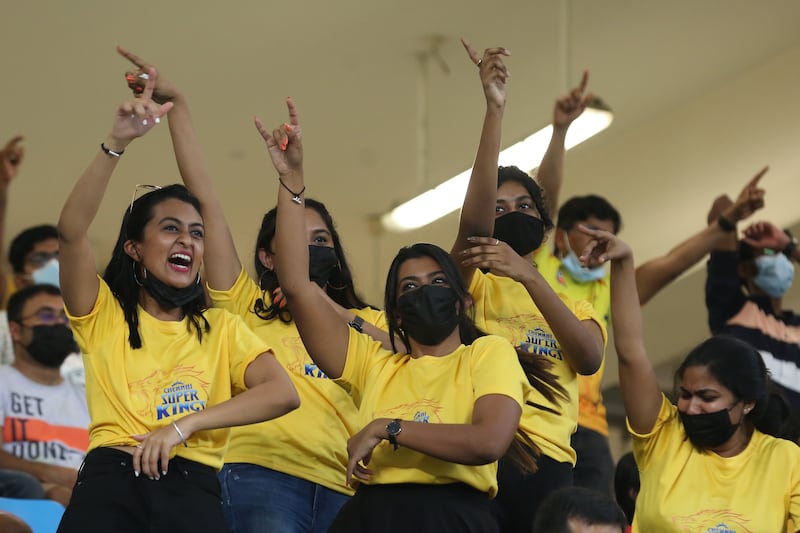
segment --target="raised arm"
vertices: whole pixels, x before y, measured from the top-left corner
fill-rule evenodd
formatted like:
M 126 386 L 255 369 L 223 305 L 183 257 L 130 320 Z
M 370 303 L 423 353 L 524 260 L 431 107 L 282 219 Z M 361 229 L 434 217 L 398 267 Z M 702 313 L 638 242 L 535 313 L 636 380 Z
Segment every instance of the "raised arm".
M 619 364 L 619 380 L 625 409 L 630 426 L 636 432 L 642 434 L 647 433 L 653 428 L 662 404 L 662 396 L 653 367 L 647 356 L 644 344 L 641 312 L 636 287 L 633 255 L 629 246 L 610 232 L 589 229 L 581 225 L 580 230 L 593 238 L 580 258 L 587 267 L 595 267 L 611 260 L 611 308 L 614 337 Z
M 24 149 L 20 144 L 24 137 L 18 135 L 12 138 L 4 147 L 0 152 L 0 256 L 5 257 L 5 240 L 8 194 L 9 184 L 13 181 L 17 174 L 24 155 Z M 8 281 L 8 273 L 5 266 L 5 261 L 0 260 L 0 306 L 4 307 L 4 303 L 9 292 Z
M 569 127 L 583 112 L 588 104 L 595 97 L 591 93 L 585 94 L 588 81 L 588 71 L 584 71 L 579 85 L 556 101 L 553 114 L 553 128 L 550 142 L 536 174 L 536 179 L 545 192 L 544 198 L 548 211 L 554 219 L 558 208 L 560 191 L 563 182 L 565 151 L 565 141 Z
M 457 236 L 451 251 L 452 257 L 457 258 L 457 253 L 473 245 L 466 238 L 473 236 L 491 236 L 494 228 L 495 210 L 495 200 L 497 193 L 497 170 L 501 139 L 502 120 L 505 107 L 508 71 L 503 62 L 503 56 L 508 56 L 509 52 L 503 48 L 490 48 L 485 50 L 482 57 L 462 38 L 462 42 L 472 61 L 478 67 L 481 82 L 486 101 L 486 111 L 477 153 L 461 213 Z M 469 284 L 474 268 L 460 265 L 463 275 Z
M 204 259 L 204 267 L 205 277 L 210 287 L 217 290 L 228 290 L 233 286 L 241 270 L 241 263 L 221 203 L 213 185 L 206 161 L 193 128 L 189 107 L 184 94 L 172 83 L 160 75 L 156 81 L 153 98 L 158 103 L 172 102 L 174 106 L 169 115 L 169 127 L 177 164 L 184 184 L 200 200 L 204 220 L 206 249 Z M 117 47 L 118 52 L 136 66 L 137 70 L 126 73 L 126 79 L 134 94 L 140 94 L 144 86 L 144 80 L 140 76 L 155 67 L 123 47 Z
M 329 378 L 339 378 L 343 372 L 349 340 L 349 328 L 310 279 L 307 266 L 299 269 L 297 265 L 309 265 L 309 255 L 305 225 L 303 158 L 300 126 L 296 107 L 291 99 L 287 99 L 290 121 L 270 133 L 257 118 L 256 127 L 266 143 L 271 160 L 278 174 L 278 201 L 275 242 L 276 246 L 275 262 L 280 286 L 307 351 L 318 366 Z
M 740 193 L 735 202 L 725 207 L 717 217 L 713 217 L 708 226 L 678 245 L 663 256 L 649 261 L 636 268 L 636 280 L 641 306 L 646 303 L 657 293 L 713 250 L 722 247 L 735 249 L 736 241 L 736 224 L 748 218 L 764 205 L 764 189 L 758 187 L 759 182 L 769 167 L 764 166 L 747 184 Z
M 99 288 L 94 258 L 88 236 L 88 228 L 96 215 L 111 176 L 118 163 L 123 152 L 134 139 L 143 135 L 153 128 L 172 107 L 171 102 L 160 105 L 151 99 L 157 75 L 156 70 L 151 70 L 144 90 L 140 98 L 125 102 L 118 107 L 111 130 L 88 167 L 77 182 L 62 209 L 58 224 L 60 265 L 60 284 L 66 308 L 75 316 L 83 316 L 90 312 L 94 305 Z

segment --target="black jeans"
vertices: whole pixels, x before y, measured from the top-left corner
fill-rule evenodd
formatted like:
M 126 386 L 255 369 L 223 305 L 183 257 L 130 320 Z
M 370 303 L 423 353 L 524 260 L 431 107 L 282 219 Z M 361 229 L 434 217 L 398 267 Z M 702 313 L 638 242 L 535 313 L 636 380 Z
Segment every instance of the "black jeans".
M 151 480 L 143 475 L 135 478 L 130 454 L 111 448 L 96 448 L 88 454 L 80 470 L 72 496 L 57 533 L 169 533 L 226 532 L 219 485 L 215 469 L 197 462 L 177 457 L 169 461 L 168 474 L 157 480 Z
M 538 506 L 550 493 L 560 488 L 573 485 L 573 469 L 571 464 L 558 462 L 549 457 L 543 455 L 535 459 L 539 470 L 532 474 L 523 473 L 511 461 L 504 457 L 499 461 L 498 478 L 499 492 L 493 503 L 493 512 L 503 533 L 531 533 Z
M 489 495 L 463 483 L 432 485 L 406 483 L 408 484 L 360 485 L 355 494 L 341 509 L 328 533 L 500 533 L 497 525 L 491 514 Z

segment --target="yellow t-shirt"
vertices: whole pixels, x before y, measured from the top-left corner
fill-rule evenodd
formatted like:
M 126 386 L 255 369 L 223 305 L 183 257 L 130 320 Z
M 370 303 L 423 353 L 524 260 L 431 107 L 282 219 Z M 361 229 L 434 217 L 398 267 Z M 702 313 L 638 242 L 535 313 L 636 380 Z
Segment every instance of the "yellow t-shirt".
M 469 346 L 462 345 L 449 355 L 439 357 L 429 356 L 414 358 L 407 354 L 394 354 L 366 335 L 351 331 L 347 357 L 343 375 L 338 381 L 348 388 L 359 409 L 359 429 L 376 418 L 395 418 L 428 423 L 471 424 L 474 404 L 477 399 L 488 394 L 500 394 L 513 398 L 521 407 L 531 390 L 513 349 L 507 340 L 494 336 L 481 337 Z M 415 483 L 434 484 L 465 483 L 494 497 L 497 492 L 497 462 L 479 466 L 470 466 L 444 461 L 401 446 L 396 452 L 388 441 L 382 441 L 374 450 L 368 467 L 374 472 L 369 484 Z
M 543 356 L 553 363 L 551 370 L 569 394 L 570 400 L 559 407 L 550 403 L 537 392 L 533 393 L 532 402 L 554 408 L 559 414 L 551 413 L 528 405 L 524 406 L 520 426 L 542 450 L 543 454 L 559 462 L 568 462 L 575 465 L 576 455 L 570 444 L 570 437 L 577 427 L 578 409 L 578 395 L 577 374 L 562 356 L 560 346 L 546 321 L 523 285 L 510 278 L 483 273 L 477 269 L 470 284 L 476 325 L 485 332 L 504 337 L 514 345 L 532 353 Z M 563 294 L 558 294 L 562 301 L 580 320 L 593 319 L 601 327 L 605 345 L 606 332 L 602 322 L 596 318 L 591 304 L 586 301 L 573 302 Z
M 633 531 L 666 533 L 677 532 L 746 532 L 759 533 L 784 532 L 789 518 L 797 524 L 800 517 L 800 448 L 795 443 L 755 431 L 746 449 L 736 457 L 724 458 L 712 452 L 698 451 L 687 438 L 675 407 L 665 397 L 654 427 L 650 433 L 641 436 L 629 429 L 633 437 L 633 452 L 640 472 L 641 486 L 636 503 Z
M 134 351 L 128 341 L 129 330 L 121 307 L 105 282 L 101 278 L 97 299 L 91 313 L 81 317 L 69 316 L 74 334 L 83 354 L 86 377 L 86 393 L 91 421 L 89 449 L 106 446 L 139 444 L 131 436 L 156 430 L 186 415 L 223 402 L 245 389 L 244 376 L 247 367 L 256 357 L 270 348 L 250 331 L 240 318 L 220 309 L 208 309 L 204 314 L 210 325 L 210 332 L 204 332 L 201 344 L 187 317 L 181 321 L 160 321 L 139 307 L 138 312 L 142 347 Z M 228 428 L 198 432 L 188 438 L 188 447 L 178 446 L 172 451 L 178 455 L 218 469 L 222 464 L 222 457 L 228 438 Z
M 262 297 L 262 291 L 243 269 L 230 291 L 208 290 L 215 305 L 241 316 L 254 333 L 270 345 L 276 347 L 276 357 L 289 374 L 301 400 L 299 408 L 279 418 L 254 425 L 232 428 L 230 440 L 225 456 L 225 463 L 241 462 L 255 464 L 322 485 L 332 490 L 351 495 L 354 491 L 345 484 L 347 457 L 346 445 L 348 438 L 360 429 L 356 424 L 357 410 L 349 395 L 318 368 L 306 351 L 294 322 L 287 324 L 276 318 L 268 321 L 260 318 L 253 311 L 256 300 Z M 384 327 L 384 313 L 371 309 L 352 311 L 379 327 Z
M 556 293 L 563 294 L 573 301 L 586 300 L 592 304 L 596 316 L 602 319 L 604 326 L 608 326 L 610 311 L 610 285 L 607 276 L 603 279 L 587 283 L 578 283 L 562 266 L 561 261 L 547 246 L 541 246 L 534 254 L 533 260 L 537 265 L 538 270 Z M 579 399 L 578 424 L 608 437 L 608 424 L 601 391 L 601 386 L 605 365 L 605 355 L 597 372 L 589 376 L 578 375 Z

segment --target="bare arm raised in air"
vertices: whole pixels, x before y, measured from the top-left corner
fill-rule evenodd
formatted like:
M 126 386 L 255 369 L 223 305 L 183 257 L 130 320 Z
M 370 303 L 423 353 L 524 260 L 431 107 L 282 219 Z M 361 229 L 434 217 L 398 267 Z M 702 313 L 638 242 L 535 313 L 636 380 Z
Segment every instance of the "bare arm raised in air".
M 506 81 L 509 74 L 502 58 L 510 54 L 505 48 L 499 47 L 486 49 L 481 58 L 466 40 L 461 40 L 473 63 L 477 65 L 486 102 L 486 109 L 478 148 L 460 218 L 458 231 L 451 253 L 459 266 L 465 279 L 469 285 L 475 266 L 461 264 L 458 253 L 473 246 L 467 239 L 474 236 L 492 236 L 494 227 L 495 215 L 495 200 L 497 192 L 497 170 L 501 139 L 502 121 L 506 100 Z
M 117 109 L 110 133 L 106 137 L 103 144 L 108 153 L 99 147 L 95 156 L 75 185 L 62 209 L 58 224 L 60 265 L 60 284 L 66 308 L 75 316 L 83 316 L 92 311 L 99 289 L 94 257 L 88 235 L 89 227 L 96 215 L 112 174 L 120 160 L 119 156 L 133 140 L 148 133 L 172 107 L 172 103 L 158 104 L 151 99 L 158 73 L 152 69 L 141 97 L 124 102 Z
M 579 85 L 566 94 L 556 100 L 553 113 L 553 128 L 550 142 L 541 162 L 536 174 L 536 179 L 543 189 L 545 203 L 550 215 L 554 218 L 559 205 L 560 190 L 563 183 L 565 151 L 566 153 L 565 142 L 568 130 L 573 121 L 579 118 L 594 97 L 591 93 L 586 93 L 589 75 L 588 71 L 584 71 Z
M 158 103 L 171 102 L 174 106 L 169 115 L 169 127 L 177 164 L 184 184 L 199 200 L 202 206 L 204 221 L 206 247 L 204 265 L 205 277 L 210 287 L 217 290 L 229 290 L 234 284 L 242 268 L 231 232 L 220 201 L 213 184 L 203 152 L 194 130 L 188 103 L 184 94 L 172 83 L 160 75 L 155 83 L 153 98 Z M 144 86 L 144 80 L 139 76 L 155 67 L 143 59 L 122 47 L 117 47 L 118 52 L 136 66 L 137 70 L 126 73 L 126 78 L 134 93 L 138 94 Z
M 764 166 L 744 187 L 735 201 L 729 205 L 720 213 L 723 218 L 722 227 L 717 216 L 708 225 L 699 232 L 678 245 L 663 256 L 649 261 L 636 268 L 636 281 L 641 305 L 645 304 L 658 292 L 712 251 L 722 246 L 735 249 L 736 241 L 735 227 L 737 223 L 748 218 L 764 205 L 764 190 L 758 186 L 760 180 L 769 168 Z
M 614 338 L 619 361 L 619 380 L 626 414 L 631 427 L 636 433 L 647 433 L 654 427 L 662 402 L 662 396 L 653 367 L 647 356 L 644 345 L 642 319 L 636 285 L 633 255 L 629 246 L 612 233 L 579 226 L 580 230 L 593 238 L 588 244 L 581 257 L 582 263 L 591 268 L 601 265 L 607 261 L 611 261 L 611 309 Z
M 24 138 L 18 135 L 12 138 L 0 151 L 0 254 L 5 256 L 5 244 L 4 237 L 6 229 L 6 220 L 8 197 L 8 191 L 10 184 L 17 176 L 19 168 L 24 156 L 24 149 L 20 144 Z M 5 261 L 0 261 L 0 306 L 4 303 L 9 292 L 8 281 L 8 274 L 5 267 Z

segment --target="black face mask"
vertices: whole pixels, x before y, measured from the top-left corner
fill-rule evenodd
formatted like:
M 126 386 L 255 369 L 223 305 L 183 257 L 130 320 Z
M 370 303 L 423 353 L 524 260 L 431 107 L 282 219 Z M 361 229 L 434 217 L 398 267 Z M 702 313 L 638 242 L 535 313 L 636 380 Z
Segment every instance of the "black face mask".
M 694 446 L 700 449 L 709 449 L 718 447 L 727 441 L 734 433 L 740 424 L 732 424 L 730 420 L 729 409 L 724 409 L 716 412 L 696 414 L 692 415 L 679 411 L 679 415 L 684 427 L 687 436 Z
M 422 344 L 430 346 L 438 344 L 451 334 L 458 324 L 458 315 L 456 307 L 458 296 L 452 288 L 443 286 L 429 285 L 424 285 L 419 288 L 404 294 L 398 298 L 397 307 L 402 328 L 409 337 Z
M 538 218 L 519 211 L 513 211 L 513 212 L 503 215 L 495 219 L 494 234 L 493 236 L 499 240 L 505 242 L 518 254 L 523 256 L 537 249 L 542 244 L 544 236 L 544 223 Z
M 314 282 L 324 289 L 327 284 L 332 274 L 337 268 L 339 264 L 334 248 L 330 247 L 309 245 L 309 279 Z
M 204 292 L 198 275 L 197 282 L 183 288 L 175 288 L 164 283 L 148 272 L 142 276 L 141 284 L 157 302 L 160 306 L 166 309 L 181 307 L 198 298 L 203 297 Z
M 27 351 L 34 360 L 45 367 L 52 368 L 59 368 L 69 354 L 79 351 L 71 330 L 65 324 L 56 324 L 54 325 L 37 325 L 32 327 L 33 335 L 33 339 L 29 345 L 25 347 Z

